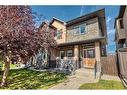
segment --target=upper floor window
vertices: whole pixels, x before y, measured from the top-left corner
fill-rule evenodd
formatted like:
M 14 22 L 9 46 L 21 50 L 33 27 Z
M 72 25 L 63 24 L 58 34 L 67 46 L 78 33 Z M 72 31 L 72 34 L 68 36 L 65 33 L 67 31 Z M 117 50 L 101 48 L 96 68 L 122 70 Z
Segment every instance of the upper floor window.
M 86 32 L 86 26 L 87 25 L 83 24 L 79 26 L 79 30 L 80 34 L 82 34 Z
M 83 24 L 76 26 L 73 28 L 74 34 L 77 34 L 75 35 L 80 34 L 84 34 L 86 31 L 86 24 Z
M 123 19 L 120 19 L 119 23 L 120 21 L 120 28 L 124 28 L 123 21 Z
M 62 39 L 62 29 L 61 29 L 57 31 L 57 39 Z

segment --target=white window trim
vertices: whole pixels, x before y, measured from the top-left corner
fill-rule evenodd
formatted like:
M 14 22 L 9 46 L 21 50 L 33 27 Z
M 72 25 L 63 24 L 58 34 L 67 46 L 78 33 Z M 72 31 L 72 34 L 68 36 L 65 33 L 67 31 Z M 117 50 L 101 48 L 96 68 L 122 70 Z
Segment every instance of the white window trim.
M 64 52 L 64 57 L 65 57 L 65 52 L 66 51 L 62 50 L 60 52 L 60 60 L 61 58 L 61 53 Z M 64 58 L 63 58 L 63 59 L 64 59 Z
M 58 39 L 62 39 L 63 32 L 62 29 L 58 29 L 60 30 L 57 30 L 57 35 L 60 31 L 61 33 L 61 38 L 58 38 L 58 34 L 56 38 Z M 59 32 L 58 33 L 58 31 L 59 31 Z
M 75 35 L 80 35 L 88 33 L 87 32 L 87 24 L 85 23 L 83 24 L 78 25 L 78 31 L 80 32 L 76 33 L 72 33 Z M 86 32 L 82 33 L 80 31 L 80 25 L 85 25 Z M 72 30 L 73 30 L 73 29 L 72 28 Z
M 70 57 L 68 56 L 68 52 L 69 50 L 72 51 L 72 56 L 73 58 L 73 51 L 74 50 L 71 49 L 67 50 L 67 57 L 70 58 L 72 57 Z

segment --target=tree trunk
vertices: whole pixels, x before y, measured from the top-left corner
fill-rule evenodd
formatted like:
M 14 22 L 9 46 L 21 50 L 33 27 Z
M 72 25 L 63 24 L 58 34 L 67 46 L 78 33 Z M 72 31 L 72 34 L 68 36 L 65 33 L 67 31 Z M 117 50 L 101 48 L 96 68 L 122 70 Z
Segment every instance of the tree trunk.
M 4 72 L 2 77 L 2 81 L 0 86 L 3 87 L 4 87 L 7 81 L 7 78 L 10 67 L 10 62 L 9 57 L 6 57 L 5 65 L 4 68 Z

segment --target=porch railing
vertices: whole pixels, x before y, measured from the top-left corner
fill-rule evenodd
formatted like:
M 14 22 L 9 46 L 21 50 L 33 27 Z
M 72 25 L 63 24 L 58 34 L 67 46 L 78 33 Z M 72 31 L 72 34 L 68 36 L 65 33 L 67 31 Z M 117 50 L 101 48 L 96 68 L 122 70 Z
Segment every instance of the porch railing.
M 63 60 L 65 59 L 57 59 L 56 62 L 56 69 L 58 69 L 62 71 L 62 70 L 66 70 L 68 73 L 75 74 L 75 70 L 77 69 L 77 65 L 75 65 L 79 63 L 78 62 L 77 60 L 69 59 Z

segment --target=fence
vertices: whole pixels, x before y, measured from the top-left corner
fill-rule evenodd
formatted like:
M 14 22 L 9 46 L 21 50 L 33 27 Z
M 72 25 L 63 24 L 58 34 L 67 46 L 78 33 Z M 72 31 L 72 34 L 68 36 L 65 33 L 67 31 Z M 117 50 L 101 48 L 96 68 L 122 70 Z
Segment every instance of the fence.
M 114 75 L 114 76 L 118 75 L 117 62 L 117 58 L 116 54 L 109 54 L 105 57 L 101 57 L 102 71 L 103 74 Z
M 120 49 L 117 51 L 118 55 L 119 62 L 118 60 L 119 64 L 118 63 L 119 71 L 119 75 L 126 87 L 127 87 L 127 48 L 123 48 L 121 49 Z

